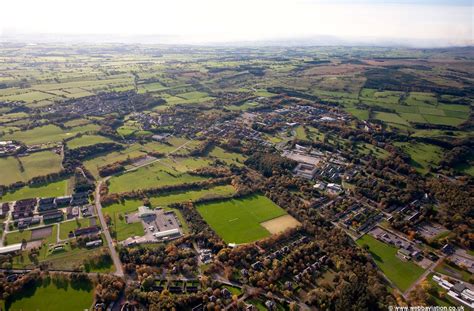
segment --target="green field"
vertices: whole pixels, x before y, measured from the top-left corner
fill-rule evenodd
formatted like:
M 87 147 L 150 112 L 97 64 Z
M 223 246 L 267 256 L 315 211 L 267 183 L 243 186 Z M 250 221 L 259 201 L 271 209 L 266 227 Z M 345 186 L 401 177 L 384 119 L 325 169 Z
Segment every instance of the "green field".
M 261 195 L 253 195 L 244 198 L 227 200 L 216 202 L 206 203 L 197 205 L 197 210 L 214 231 L 227 243 L 235 243 L 239 244 L 252 242 L 271 235 L 260 223 L 286 214 L 286 212 L 269 199 Z
M 383 272 L 400 290 L 404 291 L 423 274 L 424 270 L 422 268 L 410 261 L 406 262 L 403 261 L 397 257 L 397 249 L 394 247 L 379 241 L 368 234 L 357 240 L 358 246 L 369 245 L 369 251 L 377 265 Z
M 99 126 L 94 124 L 87 124 L 89 125 L 80 126 L 65 130 L 62 129 L 54 125 L 48 125 L 40 127 L 25 131 L 18 131 L 3 136 L 2 139 L 8 140 L 9 139 L 21 141 L 28 145 L 38 144 L 50 142 L 57 142 L 69 137 L 73 137 L 76 133 L 83 133 L 91 131 L 97 131 L 99 128 Z
M 119 151 L 112 152 L 100 155 L 91 159 L 89 159 L 83 162 L 86 168 L 92 173 L 95 178 L 99 178 L 98 168 L 115 162 L 125 160 L 129 158 L 133 158 L 145 155 L 144 151 L 141 150 L 143 149 L 140 145 L 136 144 L 123 150 Z
M 393 145 L 401 148 L 401 149 L 411 156 L 411 163 L 416 170 L 422 173 L 427 173 L 430 165 L 434 167 L 438 165 L 443 155 L 444 150 L 440 147 L 434 145 L 423 143 L 404 143 L 398 142 Z
M 13 157 L 0 158 L 0 184 L 7 185 L 16 182 L 21 181 L 25 182 L 35 177 L 52 173 L 59 172 L 61 169 L 61 157 L 55 153 L 50 151 L 43 151 L 39 152 L 36 152 L 24 157 L 15 158 Z M 20 162 L 22 163 L 23 169 L 21 167 Z
M 134 190 L 158 187 L 188 183 L 205 180 L 205 178 L 200 176 L 196 176 L 180 172 L 164 165 L 157 163 L 149 165 L 133 171 L 112 177 L 109 181 L 109 192 L 114 193 L 125 192 Z
M 45 197 L 62 196 L 68 194 L 68 188 L 69 180 L 65 179 L 59 181 L 50 183 L 31 186 L 27 186 L 13 192 L 9 192 L 4 195 L 0 197 L 0 201 L 13 201 L 21 199 L 39 197 Z
M 80 147 L 88 146 L 100 143 L 108 143 L 113 142 L 113 141 L 106 137 L 97 135 L 83 135 L 80 137 L 78 137 L 71 140 L 67 142 L 67 146 L 71 149 L 79 148 Z
M 89 283 L 79 284 L 72 284 L 68 281 L 57 280 L 53 278 L 52 280 L 44 280 L 36 286 L 27 288 L 18 295 L 5 303 L 6 310 L 30 310 L 49 311 L 78 310 L 90 309 L 93 301 L 93 285 Z
M 163 206 L 167 206 L 173 203 L 178 203 L 188 201 L 192 201 L 203 198 L 215 196 L 225 196 L 234 194 L 235 190 L 233 186 L 229 185 L 223 186 L 218 186 L 208 189 L 174 192 L 158 196 L 151 197 L 150 201 L 153 207 Z
M 115 238 L 119 241 L 125 240 L 129 237 L 134 236 L 144 236 L 144 231 L 141 222 L 129 224 L 126 223 L 125 218 L 125 214 L 136 212 L 139 206 L 143 205 L 143 202 L 140 200 L 127 200 L 122 203 L 113 204 L 109 206 L 103 208 L 104 215 L 109 215 L 112 220 L 111 230 L 115 234 Z

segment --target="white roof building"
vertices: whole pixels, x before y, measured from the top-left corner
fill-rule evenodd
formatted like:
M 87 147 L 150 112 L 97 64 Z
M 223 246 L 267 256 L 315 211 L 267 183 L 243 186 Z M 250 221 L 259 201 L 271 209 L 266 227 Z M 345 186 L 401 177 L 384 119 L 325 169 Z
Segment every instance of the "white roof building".
M 143 218 L 155 215 L 155 214 L 149 207 L 145 206 L 140 206 L 138 209 L 138 216 L 141 218 Z
M 14 252 L 21 250 L 22 244 L 23 243 L 16 243 L 18 244 L 14 244 L 6 246 L 0 247 L 0 254 L 6 254 Z

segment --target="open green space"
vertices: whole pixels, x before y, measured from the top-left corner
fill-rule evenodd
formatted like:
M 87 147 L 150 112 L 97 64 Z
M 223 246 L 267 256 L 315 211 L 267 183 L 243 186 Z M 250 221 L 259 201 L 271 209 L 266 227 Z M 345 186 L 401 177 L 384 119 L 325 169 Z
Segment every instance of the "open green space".
M 369 251 L 377 265 L 382 271 L 400 290 L 404 291 L 409 288 L 411 284 L 419 278 L 423 274 L 424 270 L 413 262 L 409 261 L 402 261 L 397 255 L 397 248 L 379 241 L 370 235 L 368 233 L 356 241 L 359 246 L 363 246 L 367 245 L 369 247 Z
M 0 197 L 0 201 L 14 201 L 27 198 L 44 197 L 54 197 L 66 195 L 68 194 L 68 189 L 69 179 L 64 179 L 62 180 L 45 184 L 32 185 L 26 186 L 17 190 L 12 192 L 8 192 Z
M 286 212 L 269 199 L 262 195 L 252 195 L 243 198 L 226 200 L 215 202 L 205 203 L 197 205 L 197 210 L 214 231 L 227 243 L 235 243 L 239 244 L 252 242 L 271 235 L 270 232 L 259 224 L 263 222 L 286 214 Z
M 201 181 L 206 179 L 203 177 L 180 172 L 157 162 L 156 163 L 146 166 L 137 169 L 123 174 L 112 177 L 109 181 L 109 193 L 115 193 L 124 192 L 141 189 L 160 187 Z
M 136 212 L 139 206 L 143 205 L 143 202 L 140 200 L 125 200 L 124 202 L 120 203 L 113 204 L 103 208 L 104 215 L 108 215 L 111 219 L 112 223 L 110 227 L 117 240 L 121 241 L 133 236 L 144 236 L 144 231 L 141 222 L 133 223 L 129 224 L 126 222 L 125 215 L 131 213 Z
M 61 163 L 62 161 L 60 155 L 50 151 L 43 151 L 32 153 L 27 156 L 15 158 L 16 157 L 10 157 L 0 158 L 0 184 L 6 185 L 20 181 L 26 182 L 35 177 L 57 172 L 61 171 Z
M 187 191 L 182 191 L 165 194 L 158 196 L 151 197 L 150 201 L 153 207 L 163 206 L 167 206 L 173 203 L 177 203 L 189 201 L 195 201 L 195 200 L 209 197 L 222 196 L 226 196 L 231 195 L 235 193 L 235 188 L 230 185 L 226 185 L 222 186 L 218 186 L 207 189 Z
M 73 149 L 81 147 L 93 145 L 101 143 L 108 143 L 113 142 L 112 140 L 106 137 L 97 135 L 83 135 L 80 137 L 78 137 L 71 140 L 67 142 L 67 144 L 68 148 Z
M 427 173 L 430 166 L 434 167 L 438 165 L 443 155 L 444 150 L 440 147 L 433 145 L 425 143 L 414 143 L 398 142 L 393 145 L 401 148 L 405 152 L 409 155 L 411 159 L 411 163 L 415 168 L 418 171 L 422 173 Z
M 91 307 L 93 300 L 93 284 L 89 283 L 74 284 L 69 281 L 53 278 L 43 280 L 38 284 L 28 287 L 16 296 L 9 300 L 5 304 L 6 310 L 46 310 L 50 311 L 77 310 L 85 310 Z
M 38 127 L 25 131 L 17 131 L 10 134 L 5 135 L 0 139 L 10 140 L 17 140 L 29 145 L 39 144 L 43 143 L 52 142 L 57 142 L 63 139 L 74 136 L 75 134 L 88 132 L 93 131 L 97 131 L 99 128 L 99 126 L 94 124 L 89 124 L 87 125 L 74 127 L 69 129 L 62 129 L 54 125 L 49 125 Z

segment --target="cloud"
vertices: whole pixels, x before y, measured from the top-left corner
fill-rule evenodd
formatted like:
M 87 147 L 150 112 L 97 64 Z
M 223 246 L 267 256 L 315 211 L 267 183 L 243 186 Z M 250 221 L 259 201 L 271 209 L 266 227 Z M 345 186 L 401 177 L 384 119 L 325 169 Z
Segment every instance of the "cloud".
M 472 6 L 465 0 L 446 1 L 442 0 L 395 0 L 391 1 L 359 0 L 352 1 L 340 0 L 204 0 L 137 0 L 133 1 L 115 0 L 43 0 L 18 0 L 2 3 L 3 10 L 0 14 L 0 31 L 11 33 L 107 34 L 122 35 L 165 35 L 180 36 L 183 40 L 204 42 L 215 41 L 225 42 L 238 40 L 243 41 L 326 35 L 348 38 L 417 39 L 437 39 L 464 42 L 473 40 L 473 32 Z

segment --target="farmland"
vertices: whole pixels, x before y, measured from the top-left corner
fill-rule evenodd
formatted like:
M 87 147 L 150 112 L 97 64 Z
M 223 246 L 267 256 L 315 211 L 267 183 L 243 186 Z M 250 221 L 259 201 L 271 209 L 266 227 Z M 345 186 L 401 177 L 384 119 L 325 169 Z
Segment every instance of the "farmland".
M 51 197 L 60 196 L 68 194 L 68 185 L 69 181 L 66 179 L 60 181 L 44 184 L 35 185 L 30 186 L 26 186 L 15 191 L 7 193 L 0 198 L 1 201 L 13 201 L 21 199 L 37 197 Z
M 252 196 L 239 199 L 226 200 L 215 203 L 204 203 L 197 206 L 198 211 L 210 226 L 228 243 L 236 243 L 238 244 L 252 242 L 268 236 L 271 233 L 259 224 L 263 222 L 286 214 L 287 213 L 270 200 L 263 196 L 259 195 L 252 195 Z
M 34 177 L 48 174 L 58 172 L 61 170 L 61 157 L 55 153 L 50 151 L 42 151 L 40 152 L 36 152 L 24 157 L 12 158 L 14 157 L 0 158 L 0 167 L 2 167 L 2 173 L 0 176 L 0 183 L 5 185 L 20 181 L 28 181 Z

